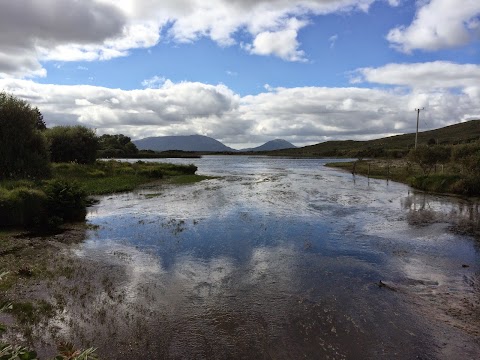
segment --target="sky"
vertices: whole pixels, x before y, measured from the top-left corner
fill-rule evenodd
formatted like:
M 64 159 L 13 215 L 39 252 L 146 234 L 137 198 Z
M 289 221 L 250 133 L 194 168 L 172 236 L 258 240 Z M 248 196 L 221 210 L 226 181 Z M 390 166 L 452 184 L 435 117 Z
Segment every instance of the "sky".
M 253 147 L 279 137 L 300 146 L 332 140 L 364 140 L 416 131 L 416 108 L 424 108 L 420 114 L 420 131 L 480 118 L 480 0 L 474 0 L 95 0 L 0 0 L 0 90 L 16 96 L 39 108 L 48 127 L 79 124 L 94 129 L 99 134 L 123 134 L 135 139 L 155 136 L 200 134 L 212 137 L 234 148 Z

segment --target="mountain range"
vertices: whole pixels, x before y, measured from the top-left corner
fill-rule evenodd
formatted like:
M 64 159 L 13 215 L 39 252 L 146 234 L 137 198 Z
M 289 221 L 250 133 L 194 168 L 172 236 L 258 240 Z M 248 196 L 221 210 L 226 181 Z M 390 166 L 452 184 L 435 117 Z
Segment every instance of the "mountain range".
M 238 150 L 229 147 L 217 140 L 210 137 L 199 135 L 190 135 L 188 136 L 173 136 L 151 137 L 133 141 L 139 150 L 148 150 L 161 151 L 176 150 L 202 152 L 245 152 L 268 151 L 296 148 L 297 147 L 283 139 L 276 139 L 268 142 L 258 147 L 246 149 Z

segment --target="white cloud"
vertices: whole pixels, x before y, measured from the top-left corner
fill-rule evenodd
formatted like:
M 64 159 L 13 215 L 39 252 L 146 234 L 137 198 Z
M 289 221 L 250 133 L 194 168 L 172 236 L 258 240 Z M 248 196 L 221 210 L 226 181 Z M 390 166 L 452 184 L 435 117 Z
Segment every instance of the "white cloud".
M 438 62 L 422 64 L 391 64 L 378 68 L 358 69 L 362 81 L 390 85 L 386 88 L 371 89 L 354 87 L 344 88 L 312 87 L 276 88 L 266 85 L 266 93 L 241 97 L 224 85 L 210 85 L 192 82 L 174 83 L 167 79 L 160 87 L 135 90 L 124 90 L 82 85 L 74 86 L 39 84 L 30 80 L 0 79 L 0 88 L 22 98 L 39 107 L 49 127 L 62 124 L 82 124 L 97 128 L 99 133 L 122 133 L 135 139 L 151 136 L 187 134 L 201 134 L 214 137 L 233 147 L 241 148 L 278 138 L 283 138 L 297 145 L 302 145 L 335 139 L 367 139 L 415 131 L 415 107 L 426 107 L 423 117 L 430 128 L 442 127 L 459 121 L 480 118 L 480 98 L 479 65 L 465 65 Z M 427 86 L 432 81 L 435 86 Z
M 339 12 L 366 11 L 375 0 L 219 0 L 212 1 L 194 0 L 168 0 L 164 1 L 142 0 L 17 0 L 0 2 L 0 77 L 30 77 L 47 75 L 40 62 L 47 61 L 89 61 L 108 60 L 116 57 L 127 56 L 132 49 L 149 48 L 159 43 L 161 31 L 168 30 L 168 39 L 178 42 L 191 42 L 203 37 L 208 37 L 222 46 L 230 46 L 236 43 L 234 33 L 243 32 L 254 40 L 244 48 L 254 54 L 278 56 L 289 61 L 302 61 L 306 55 L 299 49 L 298 32 L 308 21 L 310 16 Z
M 474 39 L 480 39 L 480 24 L 479 20 L 480 10 L 480 1 L 476 0 L 432 0 L 421 2 L 421 5 L 417 12 L 413 21 L 408 27 L 402 26 L 393 29 L 388 33 L 387 38 L 395 48 L 403 52 L 409 53 L 416 49 L 432 51 L 447 48 L 451 48 L 467 44 Z
M 354 78 L 353 82 L 366 82 L 390 85 L 408 86 L 412 88 L 437 89 L 442 88 L 446 89 L 451 88 L 465 88 L 470 86 L 475 87 L 480 84 L 480 65 L 474 64 L 458 64 L 450 62 L 440 61 L 435 62 L 406 64 L 390 64 L 377 68 L 365 68 L 359 69 L 354 73 L 359 76 Z
M 143 80 L 141 84 L 145 87 L 148 88 L 158 88 L 162 87 L 165 83 L 167 79 L 164 77 L 160 77 L 156 75 L 152 77 L 153 78 Z
M 260 55 L 275 55 L 287 61 L 305 61 L 305 54 L 302 50 L 298 50 L 299 44 L 297 40 L 298 30 L 307 25 L 307 23 L 293 18 L 286 23 L 284 29 L 272 32 L 266 31 L 258 34 L 255 38 L 252 45 L 245 46 L 250 53 Z

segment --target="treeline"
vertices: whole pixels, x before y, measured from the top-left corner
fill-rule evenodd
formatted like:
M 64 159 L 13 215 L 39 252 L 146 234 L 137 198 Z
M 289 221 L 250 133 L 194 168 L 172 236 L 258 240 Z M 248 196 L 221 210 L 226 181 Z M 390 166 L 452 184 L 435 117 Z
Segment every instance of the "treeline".
M 81 164 L 93 164 L 97 158 L 104 158 L 133 157 L 140 152 L 128 136 L 121 135 L 104 135 L 97 137 L 94 131 L 84 126 L 59 126 L 51 128 L 46 127 L 43 117 L 38 108 L 32 106 L 25 101 L 8 94 L 0 92 L 0 180 L 11 179 L 39 179 L 51 177 L 51 163 L 68 162 L 73 162 Z
M 59 126 L 47 129 L 40 110 L 27 102 L 0 91 L 0 227 L 21 227 L 41 230 L 55 228 L 65 222 L 84 220 L 86 214 L 87 196 L 90 194 L 130 190 L 141 183 L 161 178 L 165 175 L 195 175 L 196 169 L 195 165 L 181 167 L 150 163 L 136 163 L 138 164 L 96 162 L 96 158 L 123 157 L 135 157 L 139 152 L 129 137 L 122 135 L 103 135 L 98 137 L 93 130 L 83 126 Z M 68 163 L 66 167 L 55 163 Z

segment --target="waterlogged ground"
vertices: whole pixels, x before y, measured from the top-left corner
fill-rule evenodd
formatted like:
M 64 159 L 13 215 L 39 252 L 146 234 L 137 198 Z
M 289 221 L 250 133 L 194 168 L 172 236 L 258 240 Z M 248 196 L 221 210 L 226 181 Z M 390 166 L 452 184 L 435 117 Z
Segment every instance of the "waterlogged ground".
M 101 357 L 111 359 L 328 359 L 480 359 L 480 242 L 451 230 L 449 221 L 461 219 L 467 221 L 478 219 L 478 205 L 450 198 L 415 194 L 405 185 L 360 177 L 324 167 L 324 160 L 210 156 L 194 160 L 200 174 L 222 177 L 186 186 L 149 186 L 132 193 L 103 197 L 88 215 L 88 221 L 97 228 L 88 231 L 86 241 L 76 246 L 73 261 L 77 269 L 75 274 L 58 282 L 56 301 L 62 304 L 63 311 L 35 336 L 43 338 L 45 355 L 53 350 L 47 345 L 66 338 L 81 346 L 96 346 Z

